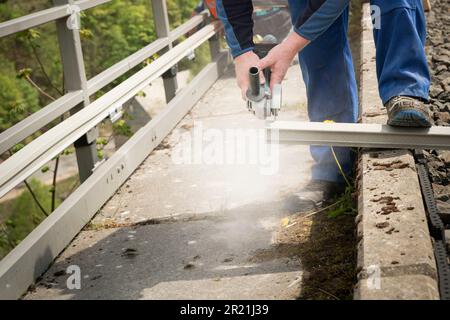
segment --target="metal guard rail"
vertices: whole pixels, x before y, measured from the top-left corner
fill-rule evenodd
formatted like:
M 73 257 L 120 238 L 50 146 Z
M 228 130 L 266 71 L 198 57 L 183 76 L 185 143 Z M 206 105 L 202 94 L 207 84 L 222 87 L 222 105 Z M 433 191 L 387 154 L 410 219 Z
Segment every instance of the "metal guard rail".
M 220 27 L 220 22 L 214 22 L 202 28 L 202 29 L 161 56 L 149 65 L 132 76 L 104 95 L 61 123 L 31 142 L 0 165 L 0 198 L 58 154 L 103 120 L 109 116 L 110 112 L 116 109 L 134 96 L 152 81 L 160 76 L 187 55 L 188 52 L 196 48 L 216 34 Z
M 106 86 L 142 62 L 147 58 L 167 47 L 175 40 L 181 37 L 194 28 L 204 23 L 209 15 L 209 11 L 204 11 L 200 14 L 195 16 L 170 32 L 170 36 L 158 39 L 119 62 L 87 81 L 87 95 L 90 96 Z M 84 95 L 82 90 L 77 90 L 68 93 L 46 106 L 31 115 L 15 125 L 0 133 L 0 154 L 5 152 L 60 116 L 69 111 L 83 101 Z M 93 7 L 95 4 L 102 4 L 111 0 L 104 0 L 102 1 L 90 1 L 89 6 L 86 3 L 83 8 Z M 4 32 L 3 29 L 8 22 L 0 23 L 0 38 Z M 79 1 L 74 4 L 84 2 L 88 1 Z M 28 16 L 19 19 L 24 20 Z
M 83 10 L 89 9 L 94 7 L 112 1 L 110 0 L 78 0 L 80 1 L 75 1 L 71 4 L 55 6 L 51 8 L 43 10 L 17 18 L 4 22 L 0 23 L 0 37 L 6 36 L 38 26 L 46 23 L 54 21 L 58 19 L 66 17 L 70 15 L 70 6 L 76 6 Z

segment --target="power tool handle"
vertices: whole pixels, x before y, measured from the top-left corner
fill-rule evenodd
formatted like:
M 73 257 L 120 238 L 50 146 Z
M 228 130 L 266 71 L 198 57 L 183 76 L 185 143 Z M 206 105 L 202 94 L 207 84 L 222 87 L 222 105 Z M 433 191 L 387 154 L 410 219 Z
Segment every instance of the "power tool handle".
M 267 85 L 270 86 L 271 73 L 271 69 L 269 68 L 265 68 L 263 71 L 265 79 Z
M 260 43 L 255 45 L 255 47 L 254 51 L 260 59 L 263 59 L 268 53 L 271 49 L 277 45 L 276 43 Z M 271 71 L 270 68 L 265 68 L 263 71 L 266 83 L 270 86 Z

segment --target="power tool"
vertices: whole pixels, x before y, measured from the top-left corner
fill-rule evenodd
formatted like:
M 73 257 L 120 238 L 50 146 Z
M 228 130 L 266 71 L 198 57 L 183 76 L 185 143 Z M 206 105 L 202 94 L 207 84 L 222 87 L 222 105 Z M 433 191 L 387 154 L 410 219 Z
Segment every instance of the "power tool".
M 281 84 L 274 84 L 271 91 L 270 85 L 271 69 L 267 68 L 261 71 L 258 67 L 254 66 L 249 69 L 249 88 L 246 93 L 248 110 L 254 114 L 258 119 L 265 120 L 271 117 L 275 120 L 281 108 L 282 100 L 282 89 Z M 277 43 L 260 43 L 255 45 L 255 52 L 260 59 L 264 58 L 267 54 Z M 265 79 L 265 84 L 260 84 L 260 72 L 263 72 Z

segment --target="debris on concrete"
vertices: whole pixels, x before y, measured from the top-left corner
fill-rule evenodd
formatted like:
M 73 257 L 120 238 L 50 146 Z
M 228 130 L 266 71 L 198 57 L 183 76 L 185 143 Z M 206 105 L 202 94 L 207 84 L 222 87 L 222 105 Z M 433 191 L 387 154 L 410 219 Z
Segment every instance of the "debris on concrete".
M 354 299 L 439 299 L 436 265 L 414 160 L 412 154 L 407 150 L 375 151 L 362 149 L 359 166 L 359 190 L 357 228 L 358 250 L 357 275 L 358 281 L 354 293 Z M 360 100 L 362 112 L 362 122 L 386 124 L 386 111 L 379 98 L 375 62 L 375 51 L 370 23 L 363 23 L 363 28 L 361 44 L 361 81 Z M 364 4 L 363 17 L 370 17 L 370 4 Z

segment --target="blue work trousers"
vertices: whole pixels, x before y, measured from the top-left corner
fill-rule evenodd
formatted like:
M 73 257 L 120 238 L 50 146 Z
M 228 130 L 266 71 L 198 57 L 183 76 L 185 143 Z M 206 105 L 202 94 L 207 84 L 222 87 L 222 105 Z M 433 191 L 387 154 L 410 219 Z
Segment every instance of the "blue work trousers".
M 373 22 L 378 29 L 374 28 L 374 39 L 376 47 L 376 60 L 379 91 L 382 102 L 386 103 L 391 97 L 401 95 L 418 97 L 428 99 L 430 79 L 424 48 L 426 33 L 426 23 L 421 0 L 372 0 L 370 5 L 379 6 L 374 8 Z M 328 119 L 337 122 L 356 123 L 358 116 L 358 94 L 351 54 L 347 36 L 349 12 L 347 8 L 328 30 L 299 53 L 300 66 L 307 91 L 308 107 L 310 121 L 321 122 Z M 316 163 L 313 167 L 312 176 L 313 180 L 323 180 L 337 182 L 344 182 L 330 148 L 326 146 L 311 146 L 311 153 Z M 347 175 L 352 171 L 355 155 L 350 148 L 335 147 L 334 152 Z M 308 6 L 308 2 L 313 0 L 289 0 L 293 24 L 301 12 Z

